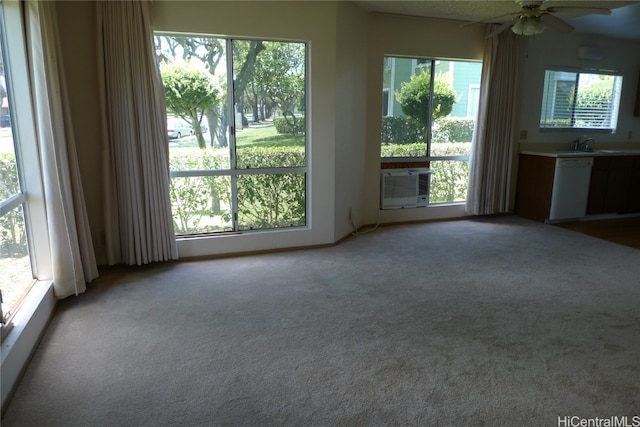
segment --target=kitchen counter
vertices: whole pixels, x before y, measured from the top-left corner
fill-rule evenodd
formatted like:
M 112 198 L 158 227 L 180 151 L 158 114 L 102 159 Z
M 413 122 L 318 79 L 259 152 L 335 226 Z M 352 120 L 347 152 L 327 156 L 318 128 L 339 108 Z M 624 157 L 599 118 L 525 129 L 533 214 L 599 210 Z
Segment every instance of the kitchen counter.
M 640 149 L 600 149 L 602 150 L 586 151 L 521 151 L 520 154 L 532 155 L 558 158 L 581 157 L 593 157 L 616 156 L 636 156 L 640 155 Z

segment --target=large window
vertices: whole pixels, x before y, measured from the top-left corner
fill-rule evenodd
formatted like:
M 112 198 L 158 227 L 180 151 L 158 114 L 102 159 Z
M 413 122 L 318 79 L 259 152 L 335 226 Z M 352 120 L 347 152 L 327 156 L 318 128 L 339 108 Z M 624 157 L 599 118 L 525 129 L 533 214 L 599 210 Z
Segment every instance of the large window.
M 469 159 L 478 106 L 478 98 L 482 66 L 481 62 L 443 60 L 423 58 L 385 57 L 383 65 L 383 101 L 381 147 L 382 164 L 389 163 L 397 164 L 402 161 L 421 162 L 430 169 L 429 204 L 460 202 L 465 201 L 468 183 Z
M 24 187 L 19 139 L 13 129 L 17 128 L 12 101 L 15 97 L 6 53 L 6 37 L 3 16 L 0 16 L 0 289 L 2 296 L 2 308 L 3 316 L 2 323 L 5 324 L 18 308 L 20 302 L 33 282 L 25 217 L 28 213 L 27 198 Z M 3 6 L 0 2 L 0 15 L 4 14 Z
M 172 211 L 177 235 L 271 229 L 306 225 L 306 192 L 307 170 L 306 147 L 306 47 L 305 43 L 259 40 L 246 40 L 164 34 L 157 34 L 155 38 L 157 54 L 161 61 L 160 68 L 166 92 L 168 116 Z
M 622 76 L 604 73 L 586 72 L 578 72 L 562 70 L 546 70 L 545 74 L 543 98 L 540 122 L 540 127 L 556 129 L 560 128 L 579 129 L 597 129 L 615 131 L 617 124 L 618 112 L 622 82 Z

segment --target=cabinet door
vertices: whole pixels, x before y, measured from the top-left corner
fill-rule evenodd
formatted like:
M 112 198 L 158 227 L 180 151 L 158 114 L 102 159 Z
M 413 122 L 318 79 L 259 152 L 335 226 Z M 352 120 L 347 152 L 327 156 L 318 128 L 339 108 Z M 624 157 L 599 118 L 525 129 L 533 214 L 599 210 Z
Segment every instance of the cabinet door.
M 604 211 L 609 212 L 618 213 L 627 211 L 630 183 L 631 185 L 631 178 L 634 161 L 634 157 L 628 156 L 623 156 L 619 157 L 611 157 L 610 169 L 607 182 L 607 186 L 604 204 Z
M 630 212 L 640 212 L 640 156 L 633 156 L 633 167 L 631 173 L 631 177 L 629 189 L 627 210 Z
M 595 157 L 592 169 L 588 200 L 587 211 L 587 215 L 600 214 L 605 212 L 605 197 L 607 188 L 607 184 L 610 167 L 610 157 Z
M 517 188 L 515 209 L 517 214 L 523 217 L 539 221 L 545 221 L 549 216 L 551 202 L 551 198 L 555 168 L 555 158 L 541 156 L 527 155 L 520 155 L 519 159 Z

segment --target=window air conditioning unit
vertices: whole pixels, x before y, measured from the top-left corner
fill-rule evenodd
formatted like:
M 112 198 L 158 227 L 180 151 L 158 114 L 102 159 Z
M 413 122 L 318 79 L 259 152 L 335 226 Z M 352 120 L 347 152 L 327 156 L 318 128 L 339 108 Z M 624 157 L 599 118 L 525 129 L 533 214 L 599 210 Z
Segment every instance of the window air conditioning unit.
M 427 206 L 428 202 L 430 171 L 427 167 L 417 169 L 390 169 L 381 171 L 381 189 L 380 193 L 381 197 L 380 204 L 382 209 L 393 209 L 410 208 Z

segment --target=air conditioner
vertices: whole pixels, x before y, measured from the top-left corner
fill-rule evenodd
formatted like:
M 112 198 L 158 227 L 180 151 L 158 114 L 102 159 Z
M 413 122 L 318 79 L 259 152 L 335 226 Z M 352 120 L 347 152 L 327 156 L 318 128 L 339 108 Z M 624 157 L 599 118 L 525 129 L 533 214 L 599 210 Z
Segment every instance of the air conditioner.
M 417 169 L 390 169 L 381 171 L 381 189 L 380 193 L 381 197 L 380 202 L 381 209 L 394 209 L 420 207 L 428 205 L 429 183 L 430 171 L 427 167 Z

